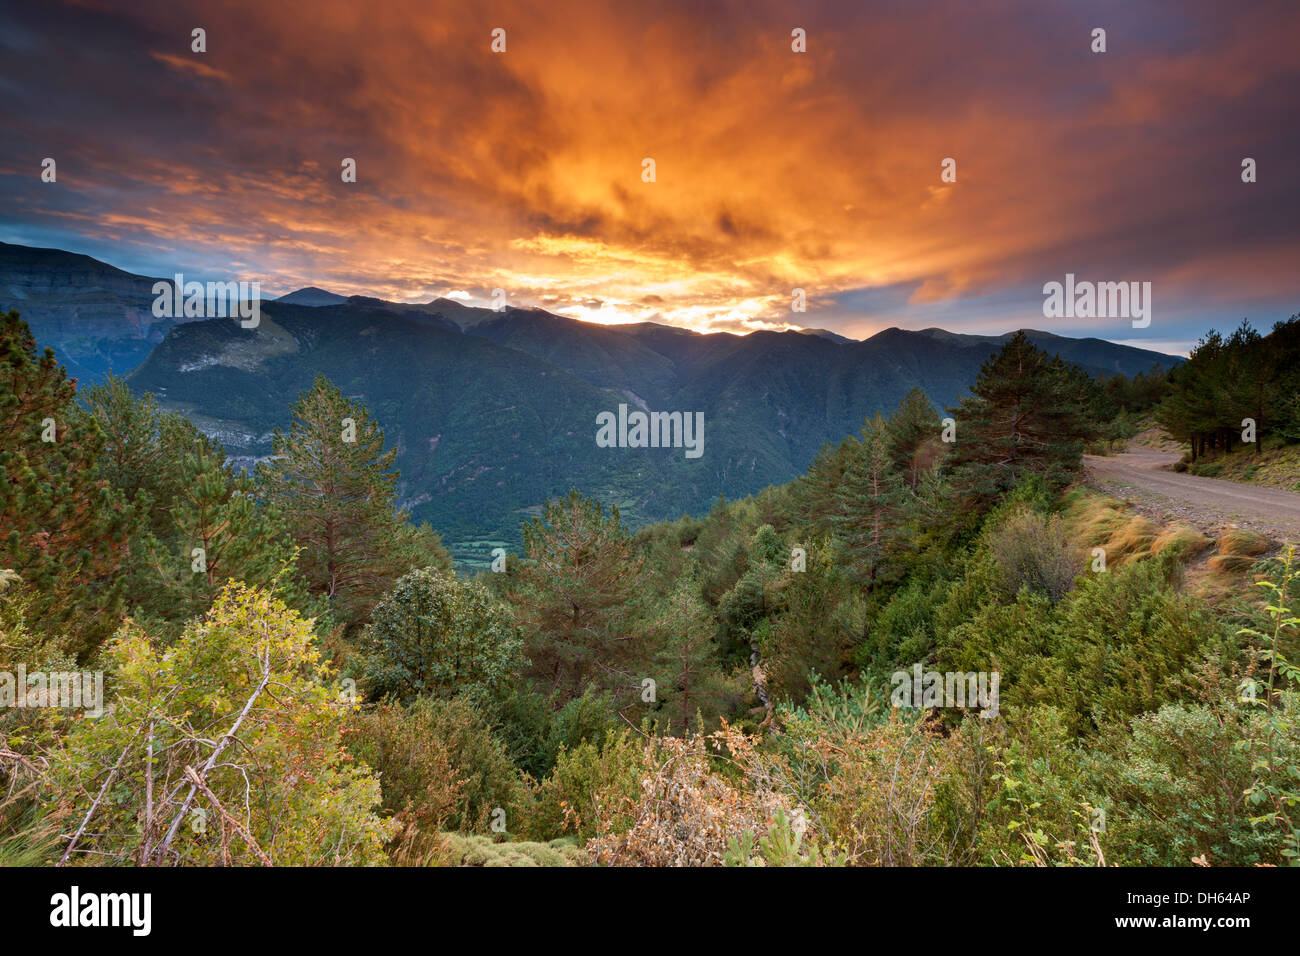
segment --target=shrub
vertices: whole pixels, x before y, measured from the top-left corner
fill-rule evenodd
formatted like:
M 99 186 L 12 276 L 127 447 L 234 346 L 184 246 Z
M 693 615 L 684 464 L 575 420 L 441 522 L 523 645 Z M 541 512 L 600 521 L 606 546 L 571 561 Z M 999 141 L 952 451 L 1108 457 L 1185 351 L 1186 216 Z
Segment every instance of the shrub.
M 1250 786 L 1266 723 L 1264 715 L 1233 709 L 1218 713 L 1206 707 L 1170 704 L 1132 721 L 1132 734 L 1106 774 L 1117 806 L 1109 815 L 1113 841 L 1124 846 L 1132 863 L 1149 866 L 1185 866 L 1201 855 L 1214 865 L 1247 865 L 1278 862 L 1285 835 L 1278 829 L 1252 826 L 1246 791 Z M 1284 765 L 1295 766 L 1298 742 L 1293 735 L 1276 739 L 1276 758 Z
M 1212 654 L 1231 660 L 1240 642 L 1231 638 L 1201 601 L 1178 593 L 1168 580 L 1173 566 L 1165 560 L 1143 560 L 1107 573 L 1086 575 L 1065 601 L 1053 608 L 1045 596 L 1022 592 L 1014 605 L 988 605 L 944 636 L 939 645 L 940 667 L 963 671 L 998 670 L 1001 675 L 1000 695 L 1005 716 L 1013 722 L 1019 710 L 1041 703 L 1061 708 L 1073 733 L 1091 733 L 1106 719 L 1127 719 L 1185 696 L 1190 672 Z
M 495 842 L 482 835 L 464 835 L 449 833 L 442 835 L 442 846 L 435 860 L 439 865 L 454 866 L 511 867 L 560 867 L 580 865 L 584 860 L 580 847 L 572 839 L 557 839 L 546 843 L 517 841 Z
M 683 739 L 657 738 L 644 745 L 641 752 L 640 794 L 629 808 L 604 798 L 594 801 L 602 812 L 596 826 L 599 835 L 587 844 L 588 855 L 598 864 L 622 866 L 722 866 L 734 842 L 744 840 L 746 833 L 766 833 L 780 811 L 791 812 L 786 800 L 762 781 L 747 777 L 741 786 L 714 770 L 710 750 L 730 749 L 734 759 L 741 753 L 752 756 L 757 741 L 726 730 L 713 735 Z
M 508 830 L 523 799 L 522 784 L 503 747 L 473 707 L 467 701 L 420 698 L 409 705 L 384 703 L 354 718 L 351 748 L 358 758 L 379 771 L 385 809 L 436 832 L 438 828 L 486 832 L 494 809 L 505 810 Z
M 1075 578 L 1082 569 L 1078 550 L 1069 537 L 1063 522 L 1059 516 L 1046 518 L 1026 507 L 1011 512 L 989 537 L 990 549 L 1001 572 L 1000 581 L 1004 596 L 1012 597 L 1023 587 L 1048 596 L 1053 603 L 1059 602 L 1071 588 Z
M 340 740 L 347 711 L 329 686 L 308 623 L 269 593 L 228 584 L 203 620 L 191 623 L 174 645 L 163 649 L 139 627 L 128 623 L 105 649 L 106 679 L 114 709 L 97 719 L 78 720 L 51 757 L 47 783 L 52 801 L 69 816 L 65 824 L 81 831 L 64 854 L 101 865 L 110 861 L 195 865 L 257 864 L 304 865 L 372 864 L 384 861 L 382 846 L 394 829 L 372 812 L 380 797 L 379 782 L 367 767 L 352 762 Z
M 536 787 L 534 800 L 521 832 L 538 840 L 573 834 L 585 840 L 600 832 L 617 833 L 625 831 L 632 823 L 631 810 L 639 794 L 642 762 L 640 745 L 627 729 L 617 732 L 611 729 L 601 743 L 582 741 L 571 749 L 562 746 L 552 773 Z
M 977 819 L 976 859 L 990 865 L 1101 865 L 1120 861 L 1108 858 L 1103 846 L 1115 843 L 1106 834 L 1107 801 L 1097 796 L 1092 787 L 1092 754 L 1078 744 L 1068 725 L 1070 716 L 1052 706 L 1028 709 L 1019 727 L 990 727 L 993 746 L 969 750 L 975 758 L 985 750 L 994 771 L 982 780 L 962 765 L 963 776 L 971 781 L 958 802 L 966 817 Z M 963 731 L 978 730 L 983 722 L 977 718 L 965 722 Z M 947 801 L 951 783 L 940 787 Z
M 522 666 L 521 643 L 509 611 L 495 601 L 481 583 L 460 583 L 451 571 L 428 567 L 405 574 L 374 609 L 362 640 L 362 673 L 371 696 L 390 695 L 405 702 L 421 694 L 453 695 L 460 692 L 489 693 L 511 679 Z
M 954 769 L 958 748 L 947 739 L 929 734 L 921 722 L 892 710 L 885 720 L 855 724 L 851 729 L 823 732 L 812 738 L 812 749 L 821 753 L 824 777 L 809 802 L 813 819 L 851 865 L 906 866 L 948 862 L 944 828 L 933 811 L 938 783 Z
M 935 634 L 935 617 L 948 592 L 948 581 L 930 582 L 915 579 L 893 594 L 871 626 L 869 639 L 855 651 L 855 661 L 861 669 L 872 665 L 891 668 L 902 662 L 927 660 L 932 650 Z

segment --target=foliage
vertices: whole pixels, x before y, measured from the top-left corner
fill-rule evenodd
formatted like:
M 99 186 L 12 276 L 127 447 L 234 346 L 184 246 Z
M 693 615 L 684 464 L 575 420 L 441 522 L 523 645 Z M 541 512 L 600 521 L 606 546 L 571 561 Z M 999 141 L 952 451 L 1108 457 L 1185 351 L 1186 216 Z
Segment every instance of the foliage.
M 45 407 L 57 408 L 57 451 L 23 440 L 6 449 L 6 562 L 0 566 L 0 671 L 103 663 L 115 710 L 98 720 L 39 707 L 0 714 L 0 861 L 156 863 L 526 865 L 1103 865 L 1270 864 L 1300 860 L 1296 578 L 1291 559 L 1266 564 L 1273 541 L 1228 529 L 1208 564 L 1221 591 L 1198 589 L 1188 563 L 1209 541 L 1187 526 L 1164 527 L 1081 487 L 1073 491 L 1085 442 L 1121 440 L 1166 388 L 1163 373 L 1095 381 L 1011 335 L 958 409 L 955 447 L 926 393 L 915 389 L 890 416 L 871 416 L 859 435 L 825 447 L 802 480 L 631 533 L 620 510 L 576 492 L 538 507 L 502 573 L 457 578 L 435 533 L 400 510 L 396 454 L 364 407 L 322 378 L 298 400 L 293 424 L 251 481 L 199 429 L 113 378 L 79 396 L 11 316 L 4 328 L 12 373 L 4 401 L 28 436 Z M 882 707 L 893 672 L 912 668 L 998 675 L 999 708 Z M 1247 400 L 1204 370 L 1250 382 L 1279 433 L 1286 407 L 1257 388 L 1291 374 L 1248 365 L 1258 341 L 1246 333 L 1197 357 L 1185 381 L 1229 389 L 1220 399 Z M 78 556 L 44 551 L 49 528 L 77 542 Z M 365 701 L 322 660 L 326 650 L 363 684 Z M 1242 576 L 1262 573 L 1262 603 L 1238 598 Z M 180 334 L 228 344 L 234 332 L 211 327 Z M 1080 560 L 1095 545 L 1107 549 L 1105 571 Z M 272 315 L 249 349 L 283 331 Z M 385 398 L 377 408 L 388 422 L 400 404 Z M 222 393 L 221 407 L 253 398 Z
M 494 842 L 484 835 L 442 834 L 442 844 L 437 859 L 438 865 L 459 866 L 507 867 L 559 867 L 580 865 L 583 857 L 580 847 L 570 838 L 557 838 L 544 843 L 521 841 Z
M 421 541 L 405 523 L 406 515 L 394 506 L 398 476 L 391 468 L 396 450 L 385 450 L 383 433 L 362 404 L 348 399 L 322 376 L 318 376 L 311 390 L 302 394 L 293 409 L 294 423 L 289 432 L 275 431 L 273 457 L 257 466 L 257 493 L 281 513 L 295 544 L 302 549 L 298 564 L 312 593 L 325 597 L 338 618 L 349 623 L 363 620 L 370 606 L 410 565 L 446 564 L 435 541 Z
M 50 806 L 64 811 L 65 857 L 77 862 L 179 865 L 255 864 L 308 865 L 374 864 L 383 861 L 382 846 L 391 829 L 372 812 L 380 797 L 379 782 L 369 769 L 350 760 L 340 740 L 347 713 L 316 650 L 308 624 L 268 593 L 229 584 L 203 620 L 190 624 L 173 647 L 163 652 L 140 627 L 128 623 L 105 650 L 113 711 L 97 719 L 78 720 L 52 753 L 46 783 Z
M 1082 568 L 1079 552 L 1069 535 L 1060 516 L 1045 517 L 1032 509 L 1020 508 L 1007 515 L 990 536 L 990 551 L 1000 570 L 1004 596 L 1013 596 L 1023 587 L 1035 592 L 1044 594 L 1054 603 L 1060 602 L 1073 585 L 1075 578 Z
M 1268 336 L 1261 336 L 1246 320 L 1227 338 L 1214 330 L 1202 338 L 1191 352 L 1187 361 L 1170 374 L 1168 391 L 1156 411 L 1157 420 L 1176 440 L 1188 443 L 1191 463 L 1212 452 L 1229 452 L 1241 438 L 1245 418 L 1255 420 L 1256 453 L 1263 439 L 1274 435 L 1293 442 L 1300 433 L 1296 396 L 1300 388 L 1300 316 L 1292 316 L 1287 322 L 1278 322 Z
M 488 833 L 494 812 L 501 810 L 508 833 L 516 828 L 515 815 L 524 798 L 522 781 L 502 746 L 483 719 L 468 702 L 458 698 L 446 700 L 422 697 L 408 705 L 381 703 L 356 715 L 351 722 L 349 745 L 354 757 L 377 770 L 381 784 L 384 809 L 433 832 L 445 828 L 466 832 Z
M 76 412 L 76 381 L 69 381 L 49 349 L 39 354 L 29 329 L 15 311 L 0 315 L 0 432 L 5 436 L 0 452 L 0 566 L 18 573 L 31 587 L 30 615 L 36 628 L 73 637 L 72 649 L 81 657 L 94 650 L 115 628 L 123 603 L 124 583 L 118 573 L 127 551 L 126 542 L 134 519 L 130 507 L 95 470 L 105 442 L 94 422 Z
M 523 833 L 539 835 L 572 834 L 584 840 L 602 833 L 625 832 L 633 822 L 632 812 L 641 788 L 642 746 L 625 727 L 622 731 L 610 730 L 601 742 L 584 740 L 571 749 L 562 746 L 551 774 L 537 786 L 532 806 L 526 817 Z
M 525 652 L 532 663 L 532 675 L 566 698 L 579 696 L 590 682 L 625 695 L 640 690 L 641 675 L 646 673 L 646 650 L 632 640 L 631 620 L 635 617 L 638 580 L 643 561 L 636 555 L 616 508 L 609 511 L 574 491 L 562 500 L 547 502 L 543 516 L 524 528 L 524 558 L 510 580 L 510 597 L 526 637 Z
M 452 573 L 434 567 L 407 572 L 374 608 L 361 640 L 361 667 L 368 695 L 375 697 L 390 696 L 405 703 L 419 695 L 448 696 L 463 692 L 472 696 L 493 694 L 516 675 L 523 665 L 520 640 L 510 614 L 479 582 L 459 582 Z
M 1022 330 L 1010 338 L 999 353 L 985 363 L 969 397 L 951 411 L 958 428 L 950 465 L 971 504 L 978 509 L 988 505 L 1030 475 L 1041 475 L 1054 487 L 1064 487 L 1079 468 L 1083 445 L 1096 434 L 1096 425 L 1087 415 L 1088 398 L 1098 386 L 1077 369 L 1037 349 Z
M 760 784 L 754 788 L 739 788 L 713 768 L 712 755 L 725 749 L 751 750 L 754 744 L 728 728 L 707 737 L 657 738 L 642 748 L 640 793 L 630 807 L 604 799 L 592 800 L 599 814 L 596 824 L 599 835 L 585 845 L 594 863 L 615 866 L 722 866 L 731 845 L 747 833 L 766 832 L 778 811 L 789 809 L 781 797 Z
M 1300 632 L 1300 616 L 1295 612 L 1293 602 L 1300 593 L 1300 573 L 1295 564 L 1296 551 L 1293 545 L 1277 563 L 1273 575 L 1256 583 L 1266 592 L 1269 602 L 1264 608 L 1268 624 L 1267 630 L 1246 627 L 1240 633 L 1259 642 L 1258 657 L 1266 666 L 1264 680 L 1251 680 L 1243 686 L 1245 702 L 1263 709 L 1265 730 L 1257 744 L 1257 757 L 1251 768 L 1257 777 L 1245 792 L 1252 806 L 1263 811 L 1252 819 L 1253 823 L 1271 825 L 1286 843 L 1282 853 L 1292 866 L 1300 866 L 1300 789 L 1300 759 L 1295 748 L 1300 741 L 1300 694 L 1296 689 L 1300 676 L 1300 667 L 1295 663 L 1296 645 Z

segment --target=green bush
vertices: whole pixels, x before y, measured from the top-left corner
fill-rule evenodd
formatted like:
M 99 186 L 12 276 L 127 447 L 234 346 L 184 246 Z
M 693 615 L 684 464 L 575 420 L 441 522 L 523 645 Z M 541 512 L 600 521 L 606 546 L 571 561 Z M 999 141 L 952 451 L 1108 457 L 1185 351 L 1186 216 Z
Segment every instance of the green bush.
M 1193 857 L 1203 856 L 1213 865 L 1243 866 L 1278 862 L 1285 836 L 1277 828 L 1257 827 L 1250 822 L 1252 809 L 1244 795 L 1253 778 L 1252 766 L 1258 757 L 1265 723 L 1264 715 L 1233 709 L 1218 713 L 1206 707 L 1171 704 L 1133 720 L 1131 735 L 1103 774 L 1116 806 L 1108 816 L 1114 844 L 1122 846 L 1129 863 L 1148 866 L 1189 866 Z M 1275 741 L 1278 761 L 1294 767 L 1297 756 L 1297 740 L 1283 736 Z
M 1013 597 L 1022 587 L 1048 596 L 1053 603 L 1059 602 L 1072 587 L 1075 577 L 1083 570 L 1078 547 L 1072 542 L 1061 518 L 1055 515 L 1047 518 L 1028 508 L 1023 507 L 1010 512 L 989 536 L 989 547 L 1000 571 L 999 583 L 1004 597 Z
M 569 839 L 558 839 L 545 843 L 517 841 L 494 842 L 484 835 L 442 834 L 442 848 L 436 860 L 440 865 L 499 867 L 560 867 L 583 865 L 584 856 L 576 841 Z
M 460 582 L 451 571 L 433 567 L 406 573 L 374 608 L 361 645 L 361 668 L 366 688 L 371 697 L 390 696 L 404 702 L 423 694 L 490 693 L 510 680 L 523 666 L 520 640 L 509 612 L 478 582 Z
M 632 822 L 630 814 L 641 791 L 643 743 L 625 728 L 621 731 L 609 730 L 602 742 L 583 741 L 571 749 L 562 747 L 552 773 L 536 787 L 532 808 L 524 822 L 523 833 L 535 839 L 546 839 L 572 833 L 585 840 L 601 832 L 623 832 Z
M 1023 590 L 1013 605 L 987 605 L 940 638 L 939 653 L 940 667 L 961 671 L 998 671 L 1001 676 L 1000 696 L 1004 713 L 1012 721 L 1018 710 L 1043 703 L 1062 709 L 1073 732 L 1089 734 L 1107 720 L 1124 720 L 1184 697 L 1191 672 L 1212 654 L 1230 660 L 1239 645 L 1200 600 L 1179 593 L 1169 582 L 1170 569 L 1164 560 L 1136 561 L 1108 573 L 1087 575 L 1062 603 L 1053 607 L 1046 596 Z
M 915 662 L 927 660 L 933 648 L 938 610 L 948 595 L 949 583 L 945 581 L 931 582 L 917 580 L 911 582 L 893 594 L 872 624 L 868 640 L 857 648 L 854 660 L 860 669 L 874 666 L 892 669 L 906 662 Z
M 384 809 L 401 814 L 427 832 L 435 828 L 486 832 L 495 809 L 503 809 L 508 831 L 525 796 L 522 781 L 502 746 L 473 707 L 465 701 L 421 698 L 408 705 L 383 703 L 354 717 L 350 744 L 354 756 L 379 772 Z

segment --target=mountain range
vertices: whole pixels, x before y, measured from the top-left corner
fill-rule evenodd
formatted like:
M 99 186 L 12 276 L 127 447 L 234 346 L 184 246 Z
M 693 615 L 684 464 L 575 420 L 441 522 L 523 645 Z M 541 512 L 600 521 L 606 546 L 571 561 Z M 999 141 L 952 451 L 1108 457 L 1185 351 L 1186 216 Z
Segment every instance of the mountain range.
M 957 402 L 1004 337 L 889 328 L 861 342 L 822 330 L 705 334 L 654 323 L 597 325 L 530 308 L 479 309 L 443 297 L 425 304 L 405 304 L 308 288 L 262 303 L 260 325 L 246 330 L 230 319 L 160 320 L 152 315 L 152 280 L 74 253 L 0 244 L 0 308 L 20 310 L 41 345 L 53 347 L 71 375 L 93 382 L 113 370 L 222 441 L 233 459 L 246 467 L 270 452 L 271 430 L 288 425 L 290 404 L 322 372 L 347 395 L 363 400 L 398 450 L 401 500 L 417 520 L 429 520 L 462 562 L 482 558 L 493 545 L 517 545 L 520 526 L 546 499 L 574 487 L 618 507 L 631 524 L 705 511 L 720 494 L 732 499 L 802 474 L 822 444 L 857 432 L 866 416 L 891 409 L 916 385 L 940 408 Z M 704 413 L 704 454 L 688 459 L 680 448 L 601 448 L 595 442 L 597 414 L 631 410 Z M 1144 372 L 1182 359 L 1092 338 L 1075 339 L 1034 331 L 1034 343 L 1095 375 Z

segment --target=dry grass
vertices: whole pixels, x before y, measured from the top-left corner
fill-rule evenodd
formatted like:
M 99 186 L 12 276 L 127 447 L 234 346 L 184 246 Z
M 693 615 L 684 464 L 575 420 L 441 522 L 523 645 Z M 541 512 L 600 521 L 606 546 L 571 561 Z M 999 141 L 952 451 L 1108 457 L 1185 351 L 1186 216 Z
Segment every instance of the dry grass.
M 1066 526 L 1085 553 L 1098 546 L 1105 549 L 1107 566 L 1112 569 L 1128 562 L 1157 556 L 1177 550 L 1184 573 L 1184 585 L 1212 602 L 1239 589 L 1242 578 L 1249 574 L 1258 561 L 1274 549 L 1275 543 L 1265 536 L 1236 527 L 1224 529 L 1215 540 L 1184 522 L 1161 525 L 1135 512 L 1122 501 L 1080 487 L 1067 497 L 1064 512 Z
M 1261 557 L 1272 550 L 1273 544 L 1269 539 L 1256 533 L 1237 528 L 1231 528 L 1221 535 L 1218 542 L 1218 553 L 1209 559 L 1208 564 L 1212 571 L 1222 574 L 1239 574 L 1248 572 Z
M 1131 510 L 1121 501 L 1083 489 L 1078 489 L 1067 498 L 1063 516 L 1072 538 L 1089 554 L 1093 548 L 1103 547 L 1108 567 L 1118 567 L 1130 561 L 1160 555 L 1174 548 L 1181 548 L 1183 560 L 1190 560 L 1210 546 L 1210 539 L 1185 523 L 1162 526 Z
M 1173 548 L 1179 548 L 1184 559 L 1190 559 L 1199 555 L 1213 545 L 1211 539 L 1189 525 L 1182 523 L 1177 523 L 1164 528 L 1152 543 L 1152 555 L 1159 555 Z
M 1257 533 L 1238 528 L 1230 528 L 1221 535 L 1218 541 L 1218 548 L 1219 554 L 1225 556 L 1257 558 L 1269 552 L 1273 546 L 1272 542 L 1266 537 Z

